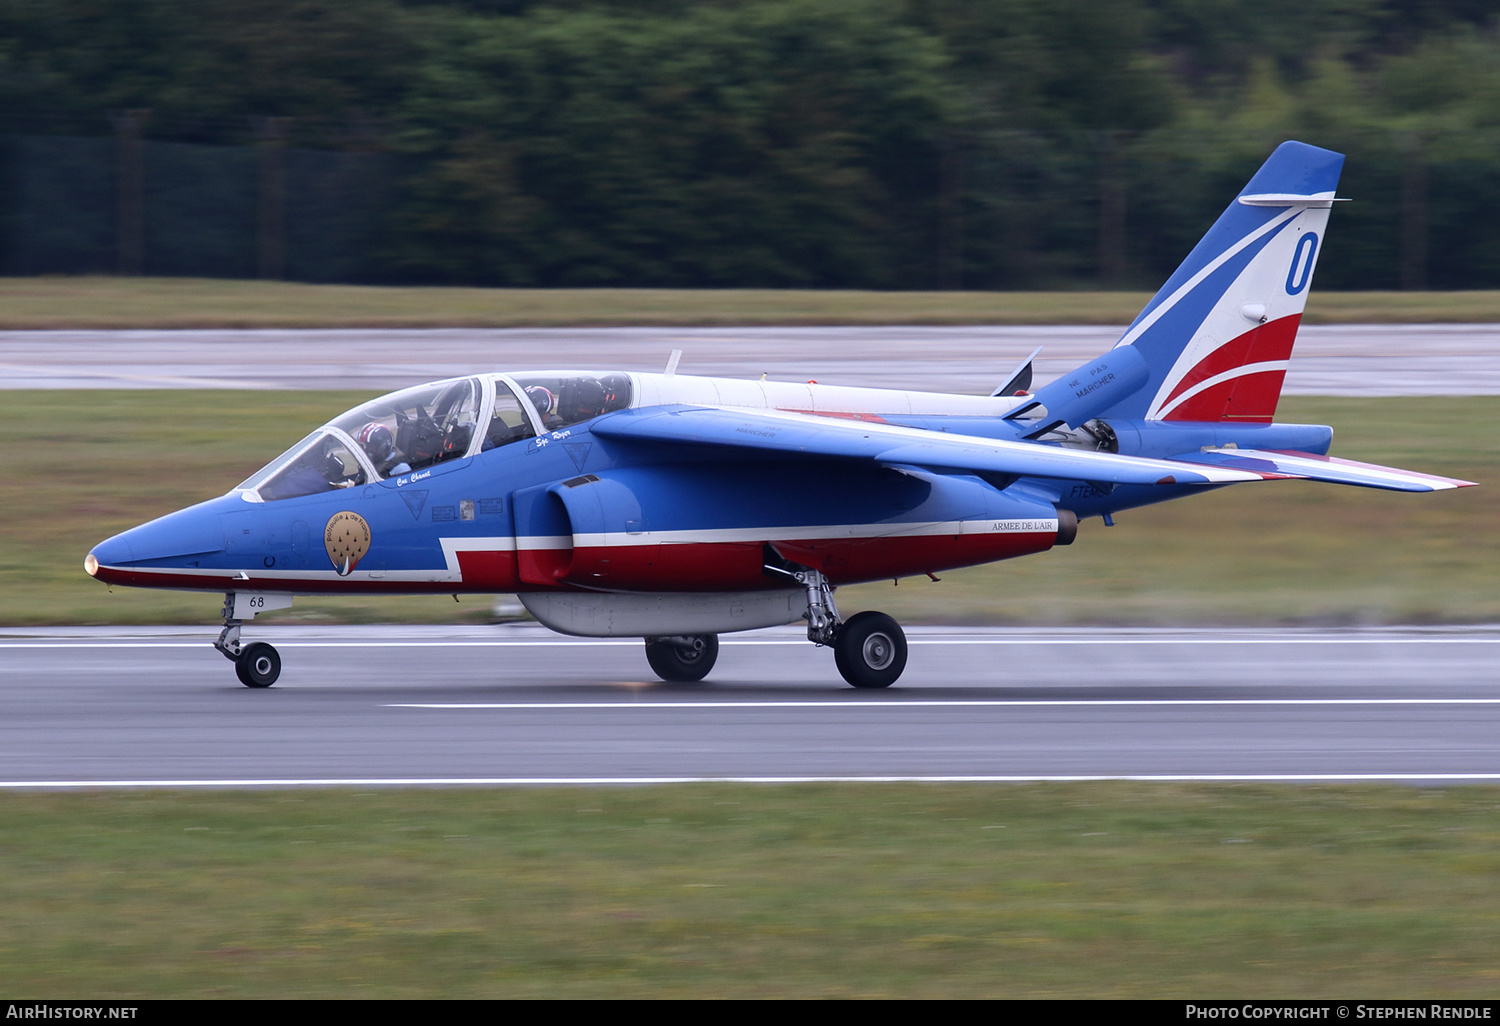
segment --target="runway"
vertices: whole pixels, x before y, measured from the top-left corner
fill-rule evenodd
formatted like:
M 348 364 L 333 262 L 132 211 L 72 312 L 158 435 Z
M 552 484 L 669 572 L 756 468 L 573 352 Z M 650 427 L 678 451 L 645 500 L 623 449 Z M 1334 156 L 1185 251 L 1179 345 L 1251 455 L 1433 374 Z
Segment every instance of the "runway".
M 649 672 L 639 642 L 563 639 L 533 624 L 483 628 L 251 627 L 245 639 L 273 641 L 285 659 L 281 683 L 266 692 L 243 688 L 210 645 L 216 628 L 0 630 L 0 787 L 402 785 L 690 780 L 983 779 L 1500 780 L 1500 628 L 1348 631 L 1022 630 L 912 629 L 908 672 L 889 692 L 857 692 L 840 681 L 829 652 L 813 648 L 796 628 L 729 637 L 706 685 L 661 685 Z M 982 391 L 1040 344 L 1038 384 L 1108 349 L 1120 328 L 1059 327 L 322 331 L 0 332 L 0 388 L 352 388 L 374 392 L 475 370 L 578 367 L 660 370 L 672 348 L 684 350 L 680 372 L 966 392 Z M 1500 325 L 1304 327 L 1286 384 L 1289 395 L 1500 395 Z
M 562 368 L 661 371 L 673 349 L 683 350 L 680 373 L 867 386 L 973 393 L 994 387 L 1038 346 L 1037 386 L 1105 352 L 1121 335 L 1123 327 L 1059 326 L 510 329 L 37 331 L 0 331 L 0 389 L 97 388 L 357 389 L 381 393 L 418 382 L 481 371 Z M 1413 395 L 1500 395 L 1500 324 L 1306 326 L 1300 330 L 1284 394 L 1392 396 Z
M 146 786 L 389 786 L 515 783 L 641 783 L 671 780 L 1024 780 L 1076 778 L 1469 781 L 1500 780 L 1500 628 L 1319 630 L 912 629 L 909 670 L 890 691 L 857 691 L 841 683 L 828 651 L 815 649 L 795 627 L 726 637 L 716 671 L 701 685 L 662 685 L 649 673 L 638 641 L 569 640 L 530 623 L 487 627 L 251 627 L 246 639 L 273 641 L 284 655 L 283 678 L 269 691 L 246 690 L 211 647 L 212 628 L 0 630 L 0 785 L 6 788 Z

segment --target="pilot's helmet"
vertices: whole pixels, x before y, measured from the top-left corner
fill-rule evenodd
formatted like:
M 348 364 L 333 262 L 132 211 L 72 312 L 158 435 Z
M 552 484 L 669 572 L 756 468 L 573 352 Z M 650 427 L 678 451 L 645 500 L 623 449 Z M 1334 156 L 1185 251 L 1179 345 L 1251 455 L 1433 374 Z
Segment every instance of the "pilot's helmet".
M 599 415 L 603 411 L 607 397 L 606 388 L 596 379 L 589 376 L 569 380 L 564 383 L 562 397 L 558 405 L 558 414 L 568 423 L 583 421 Z
M 369 422 L 356 435 L 357 440 L 375 464 L 380 464 L 391 456 L 395 447 L 394 433 L 388 427 L 378 422 Z
M 544 386 L 535 385 L 525 388 L 526 394 L 536 408 L 540 416 L 544 419 L 556 411 L 556 398 L 552 392 Z

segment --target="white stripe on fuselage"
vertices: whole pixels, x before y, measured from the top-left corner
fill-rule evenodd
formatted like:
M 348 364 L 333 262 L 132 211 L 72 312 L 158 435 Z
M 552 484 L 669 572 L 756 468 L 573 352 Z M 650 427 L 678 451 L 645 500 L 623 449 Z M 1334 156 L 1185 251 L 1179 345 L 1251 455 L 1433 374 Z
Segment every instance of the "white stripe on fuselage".
M 573 548 L 624 547 L 700 544 L 757 544 L 776 541 L 885 540 L 896 538 L 1058 532 L 1057 518 L 976 519 L 964 520 L 771 527 L 746 527 L 630 532 L 595 532 L 556 536 L 521 536 L 517 538 L 443 538 L 439 539 L 449 571 L 457 574 L 459 552 L 555 551 Z
M 286 585 L 302 582 L 415 583 L 463 583 L 458 554 L 468 552 L 564 551 L 577 547 L 631 547 L 655 545 L 716 544 L 755 544 L 778 541 L 883 540 L 898 538 L 1042 533 L 1056 534 L 1059 522 L 1054 518 L 982 519 L 874 524 L 814 525 L 769 528 L 747 527 L 667 531 L 583 533 L 578 535 L 530 536 L 445 537 L 438 539 L 444 558 L 444 568 L 404 570 L 358 570 L 341 577 L 336 570 L 255 570 L 232 568 L 104 566 L 100 569 L 157 576 L 184 576 L 222 579 L 228 574 L 244 572 L 249 577 L 238 590 L 285 590 Z

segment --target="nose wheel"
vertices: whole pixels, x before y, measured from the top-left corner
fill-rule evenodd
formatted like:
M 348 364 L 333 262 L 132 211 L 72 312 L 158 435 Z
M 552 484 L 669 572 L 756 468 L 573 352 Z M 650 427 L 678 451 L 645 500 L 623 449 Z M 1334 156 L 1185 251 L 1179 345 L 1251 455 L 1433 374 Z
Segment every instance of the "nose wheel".
M 278 679 L 281 668 L 281 659 L 276 649 L 270 644 L 258 642 L 245 647 L 235 660 L 236 673 L 240 681 L 248 687 L 255 688 L 269 688 Z
M 268 606 L 268 599 L 264 595 L 226 593 L 224 608 L 224 626 L 213 647 L 235 664 L 236 675 L 245 686 L 253 688 L 268 688 L 276 682 L 281 671 L 281 657 L 272 645 L 259 641 L 242 647 L 240 640 L 241 628 L 246 618 L 251 618 Z M 269 608 L 281 608 L 291 604 L 290 596 L 285 596 L 284 601 L 279 598 L 269 599 Z

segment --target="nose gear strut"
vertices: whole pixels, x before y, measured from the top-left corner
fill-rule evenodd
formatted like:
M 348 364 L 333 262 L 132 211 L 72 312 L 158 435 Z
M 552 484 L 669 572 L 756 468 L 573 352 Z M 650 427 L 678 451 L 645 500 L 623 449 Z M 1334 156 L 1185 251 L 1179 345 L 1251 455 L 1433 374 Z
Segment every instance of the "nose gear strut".
M 245 619 L 253 619 L 257 613 L 269 608 L 283 608 L 291 604 L 290 596 L 271 596 L 261 593 L 245 593 L 227 592 L 222 610 L 224 626 L 214 644 L 214 648 L 235 664 L 236 675 L 242 683 L 251 688 L 267 688 L 276 682 L 282 665 L 279 654 L 271 644 L 259 642 L 241 646 L 240 633 Z

